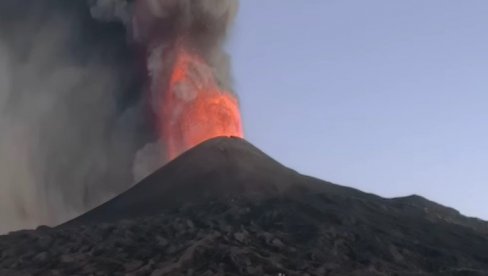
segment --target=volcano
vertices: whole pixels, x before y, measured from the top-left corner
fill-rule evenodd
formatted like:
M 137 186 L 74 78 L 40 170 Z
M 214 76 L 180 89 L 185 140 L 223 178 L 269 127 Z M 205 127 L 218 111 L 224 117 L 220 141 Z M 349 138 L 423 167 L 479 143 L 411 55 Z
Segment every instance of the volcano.
M 189 150 L 130 189 L 102 205 L 66 223 L 54 228 L 45 227 L 11 233 L 0 238 L 0 275 L 16 275 L 21 272 L 27 275 L 463 275 L 488 275 L 488 223 L 478 219 L 465 217 L 455 210 L 430 201 L 417 195 L 389 199 L 303 175 L 282 165 L 243 139 L 222 137 L 206 141 Z
M 187 152 L 142 181 L 129 190 L 103 205 L 65 224 L 67 226 L 90 223 L 109 222 L 127 218 L 155 215 L 167 208 L 177 208 L 186 204 L 202 203 L 214 200 L 241 198 L 251 201 L 258 201 L 270 198 L 283 198 L 296 197 L 320 187 L 320 181 L 300 175 L 296 172 L 283 166 L 243 139 L 235 137 L 212 139 Z

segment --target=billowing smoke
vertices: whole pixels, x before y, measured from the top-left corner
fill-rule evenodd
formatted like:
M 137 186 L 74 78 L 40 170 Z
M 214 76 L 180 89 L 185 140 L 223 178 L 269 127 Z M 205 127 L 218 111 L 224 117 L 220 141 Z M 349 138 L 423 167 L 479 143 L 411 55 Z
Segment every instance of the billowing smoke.
M 164 162 L 157 138 L 158 134 L 153 119 L 161 114 L 153 88 L 165 82 L 174 61 L 170 49 L 182 40 L 201 55 L 210 66 L 221 88 L 231 92 L 231 76 L 228 56 L 223 49 L 223 43 L 237 9 L 237 0 L 42 0 L 0 0 L 0 232 L 44 224 L 54 225 L 83 212 L 129 187 L 137 180 L 150 173 Z
M 135 153 L 147 140 L 149 135 L 144 123 L 143 103 L 140 93 L 140 79 L 134 55 L 127 45 L 125 28 L 122 24 L 98 22 L 92 19 L 86 1 L 45 0 L 37 1 L 0 0 L 0 232 L 43 224 L 56 224 L 97 204 L 130 186 L 133 182 L 132 167 Z
M 229 58 L 223 47 L 226 36 L 231 27 L 238 8 L 238 0 L 140 0 L 136 1 L 118 0 L 100 0 L 92 2 L 91 13 L 102 21 L 119 21 L 125 24 L 134 44 L 138 45 L 145 54 L 148 90 L 151 104 L 157 121 L 157 126 L 167 158 L 171 159 L 200 142 L 212 137 L 223 135 L 242 136 L 242 125 L 237 100 L 232 94 L 230 66 Z
M 229 58 L 222 46 L 231 27 L 238 9 L 238 0 L 112 0 L 92 0 L 91 5 L 91 13 L 94 17 L 104 21 L 118 21 L 125 24 L 131 37 L 136 43 L 140 43 L 152 57 L 156 57 L 161 53 L 154 53 L 162 50 L 166 47 L 171 47 L 180 39 L 184 37 L 190 45 L 202 54 L 215 70 L 216 76 L 223 88 L 230 90 L 231 79 Z M 149 71 L 161 68 L 160 59 L 147 63 Z M 171 63 L 171 58 L 166 60 Z
M 133 35 L 136 40 L 145 44 L 148 50 L 157 52 L 163 50 L 167 47 L 173 47 L 179 40 L 183 40 L 202 55 L 215 71 L 216 76 L 222 88 L 230 90 L 230 70 L 228 57 L 222 46 L 227 33 L 230 28 L 238 8 L 238 1 L 232 0 L 140 0 L 135 7 L 133 25 Z M 155 60 L 149 64 L 159 64 L 160 60 Z M 152 53 L 152 57 L 157 57 L 160 53 Z M 167 59 L 169 63 L 172 59 Z

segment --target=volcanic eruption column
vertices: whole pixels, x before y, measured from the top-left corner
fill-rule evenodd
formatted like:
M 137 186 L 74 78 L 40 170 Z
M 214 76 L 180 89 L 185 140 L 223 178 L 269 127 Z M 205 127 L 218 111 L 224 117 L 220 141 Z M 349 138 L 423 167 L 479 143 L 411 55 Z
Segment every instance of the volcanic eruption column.
M 241 117 L 237 98 L 230 90 L 229 60 L 222 47 L 227 32 L 233 20 L 238 4 L 237 0 L 136 0 L 132 22 L 134 39 L 144 46 L 148 70 L 152 105 L 155 111 L 158 132 L 169 160 L 173 159 L 186 150 L 208 139 L 219 136 L 243 136 Z

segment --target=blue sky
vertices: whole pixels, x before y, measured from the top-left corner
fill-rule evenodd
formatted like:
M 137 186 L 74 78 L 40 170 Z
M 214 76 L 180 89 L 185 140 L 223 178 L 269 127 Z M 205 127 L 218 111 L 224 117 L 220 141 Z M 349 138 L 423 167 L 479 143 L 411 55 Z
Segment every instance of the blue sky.
M 357 0 L 243 0 L 234 32 L 229 42 L 229 50 L 233 57 L 236 92 L 240 95 L 247 139 L 284 164 L 306 174 L 388 197 L 408 195 L 416 193 L 443 204 L 454 207 L 467 215 L 488 218 L 488 0 L 455 1 L 451 0 L 371 0 L 367 1 Z

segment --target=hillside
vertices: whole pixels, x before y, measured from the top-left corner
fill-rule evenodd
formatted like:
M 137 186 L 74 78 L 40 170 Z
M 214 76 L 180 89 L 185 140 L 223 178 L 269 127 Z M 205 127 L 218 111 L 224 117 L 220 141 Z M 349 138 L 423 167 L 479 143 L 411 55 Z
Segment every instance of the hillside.
M 0 275 L 78 275 L 281 275 L 378 275 L 488 275 L 488 223 L 477 219 L 464 217 L 458 212 L 418 196 L 388 199 L 302 175 L 280 164 L 244 140 L 233 138 L 217 138 L 206 142 L 187 152 L 119 196 L 83 215 L 55 228 L 42 227 L 36 230 L 21 231 L 0 237 Z

